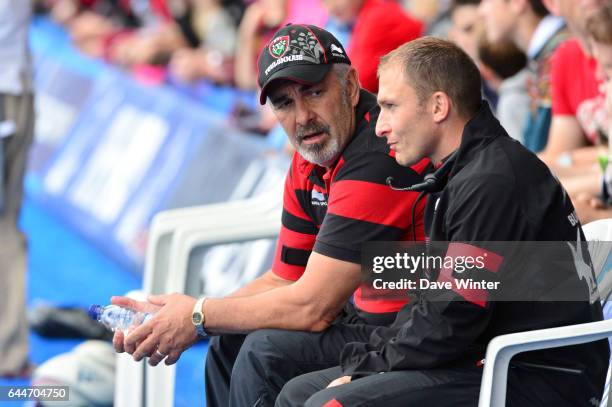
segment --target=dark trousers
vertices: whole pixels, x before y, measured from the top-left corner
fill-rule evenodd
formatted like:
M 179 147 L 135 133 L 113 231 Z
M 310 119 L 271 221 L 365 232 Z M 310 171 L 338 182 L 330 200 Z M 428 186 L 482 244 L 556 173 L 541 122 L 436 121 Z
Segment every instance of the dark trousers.
M 338 365 L 340 353 L 346 343 L 356 341 L 368 341 L 370 334 L 378 326 L 370 324 L 349 312 L 328 329 L 320 333 L 266 329 L 253 332 L 247 335 L 222 335 L 211 340 L 208 352 L 205 371 L 206 401 L 208 407 L 235 407 L 272 406 L 285 383 L 296 376 Z M 391 323 L 394 316 L 390 315 L 384 322 Z
M 328 388 L 328 383 L 344 375 L 338 366 L 294 378 L 285 385 L 276 401 L 275 407 L 340 407 L 344 406 L 357 407 L 367 406 L 398 407 L 477 407 L 483 368 L 476 367 L 473 363 L 465 363 L 450 367 L 421 370 L 387 372 L 357 379 L 340 386 Z M 582 387 L 577 380 L 562 373 L 547 373 L 511 368 L 509 372 L 506 407 L 551 407 L 592 406 L 588 399 L 588 387 Z M 567 383 L 568 388 L 572 388 L 571 381 L 577 387 L 576 392 L 585 391 L 582 402 L 570 401 L 558 391 L 558 379 Z

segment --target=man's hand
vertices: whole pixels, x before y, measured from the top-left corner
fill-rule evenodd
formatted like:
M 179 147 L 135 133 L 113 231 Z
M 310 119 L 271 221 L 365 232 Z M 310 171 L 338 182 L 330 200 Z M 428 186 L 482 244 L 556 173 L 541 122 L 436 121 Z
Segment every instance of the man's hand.
M 183 351 L 196 342 L 198 337 L 191 321 L 192 310 L 197 300 L 191 297 L 180 294 L 149 296 L 148 303 L 141 303 L 121 297 L 113 297 L 112 304 L 130 307 L 139 311 L 156 312 L 154 317 L 144 324 L 129 332 L 127 336 L 117 333 L 113 341 L 116 351 L 122 350 L 133 355 L 134 360 L 138 361 L 147 356 L 150 357 L 149 364 L 155 366 L 165 358 L 165 364 L 170 365 L 176 363 Z M 126 305 L 126 300 L 131 301 L 130 305 Z M 123 350 L 120 342 L 123 338 Z
M 330 388 L 342 385 L 351 382 L 351 376 L 343 376 L 332 381 L 327 387 L 328 388 Z
M 111 303 L 118 306 L 140 312 L 155 313 L 159 311 L 162 307 L 146 302 L 138 301 L 131 298 L 120 296 L 113 296 L 111 299 Z M 114 348 L 117 353 L 122 353 L 126 352 L 124 345 L 124 332 L 118 330 L 114 334 L 113 340 L 113 344 Z

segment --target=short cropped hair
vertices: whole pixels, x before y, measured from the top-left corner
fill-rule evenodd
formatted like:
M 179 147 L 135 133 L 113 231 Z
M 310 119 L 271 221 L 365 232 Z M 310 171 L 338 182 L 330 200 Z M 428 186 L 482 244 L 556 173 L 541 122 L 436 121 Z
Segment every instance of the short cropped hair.
M 454 107 L 460 116 L 468 119 L 474 116 L 480 107 L 482 99 L 482 81 L 480 73 L 474 62 L 460 47 L 449 41 L 433 37 L 427 36 L 406 43 L 381 58 L 380 64 L 378 69 L 379 75 L 381 70 L 390 63 L 399 63 L 409 84 L 415 89 L 419 101 L 423 103 L 434 93 L 440 91 L 448 95 Z
M 587 22 L 586 27 L 588 35 L 593 38 L 596 42 L 606 44 L 612 44 L 612 5 L 606 5 L 599 10 L 588 19 Z

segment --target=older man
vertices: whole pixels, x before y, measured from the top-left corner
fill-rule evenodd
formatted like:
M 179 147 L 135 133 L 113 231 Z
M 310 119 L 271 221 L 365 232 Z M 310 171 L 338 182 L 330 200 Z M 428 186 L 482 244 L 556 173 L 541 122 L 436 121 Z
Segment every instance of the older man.
M 366 340 L 376 326 L 389 324 L 406 301 L 373 301 L 363 298 L 359 289 L 361 244 L 368 241 L 423 239 L 422 206 L 414 202 L 415 192 L 406 200 L 404 195 L 387 187 L 386 180 L 391 175 L 399 185 L 411 185 L 421 180 L 421 174 L 429 165 L 429 160 L 421 160 L 410 169 L 399 166 L 386 143 L 374 135 L 374 124 L 378 113 L 375 96 L 360 89 L 357 74 L 341 44 L 331 34 L 314 26 L 290 25 L 278 31 L 264 49 L 258 62 L 262 104 L 268 101 L 296 150 L 286 181 L 284 197 L 283 225 L 272 270 L 227 298 L 203 298 L 199 300 L 183 295 L 152 296 L 149 304 L 136 303 L 124 298 L 113 299 L 116 304 L 157 312 L 155 317 L 125 338 L 119 334 L 114 338 L 117 351 L 127 350 L 137 360 L 150 355 L 150 363 L 155 365 L 167 356 L 166 364 L 174 363 L 182 352 L 197 339 L 196 331 L 222 335 L 211 340 L 206 367 L 207 406 L 228 406 L 272 405 L 285 382 L 299 374 L 336 365 L 340 351 L 346 342 Z M 354 292 L 354 304 L 346 302 Z

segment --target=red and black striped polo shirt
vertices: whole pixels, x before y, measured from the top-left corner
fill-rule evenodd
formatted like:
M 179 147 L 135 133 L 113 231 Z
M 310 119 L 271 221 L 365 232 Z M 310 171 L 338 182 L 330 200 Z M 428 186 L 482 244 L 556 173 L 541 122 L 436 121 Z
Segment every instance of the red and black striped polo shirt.
M 393 191 L 386 184 L 386 180 L 390 175 L 398 185 L 408 186 L 422 181 L 424 172 L 429 168 L 429 160 L 425 159 L 410 168 L 400 166 L 396 161 L 384 138 L 377 138 L 374 131 L 378 109 L 374 95 L 362 90 L 356 110 L 357 118 L 355 134 L 333 167 L 327 168 L 310 163 L 295 152 L 285 183 L 282 226 L 272 271 L 284 279 L 297 280 L 303 274 L 310 254 L 313 250 L 320 254 L 344 261 L 361 263 L 361 244 L 370 241 L 387 241 L 412 240 L 411 210 L 418 193 Z M 406 301 L 385 301 L 362 300 L 360 288 L 354 295 L 355 306 L 368 313 L 397 312 Z M 425 200 L 421 200 L 415 212 L 417 240 L 424 240 L 423 215 Z

